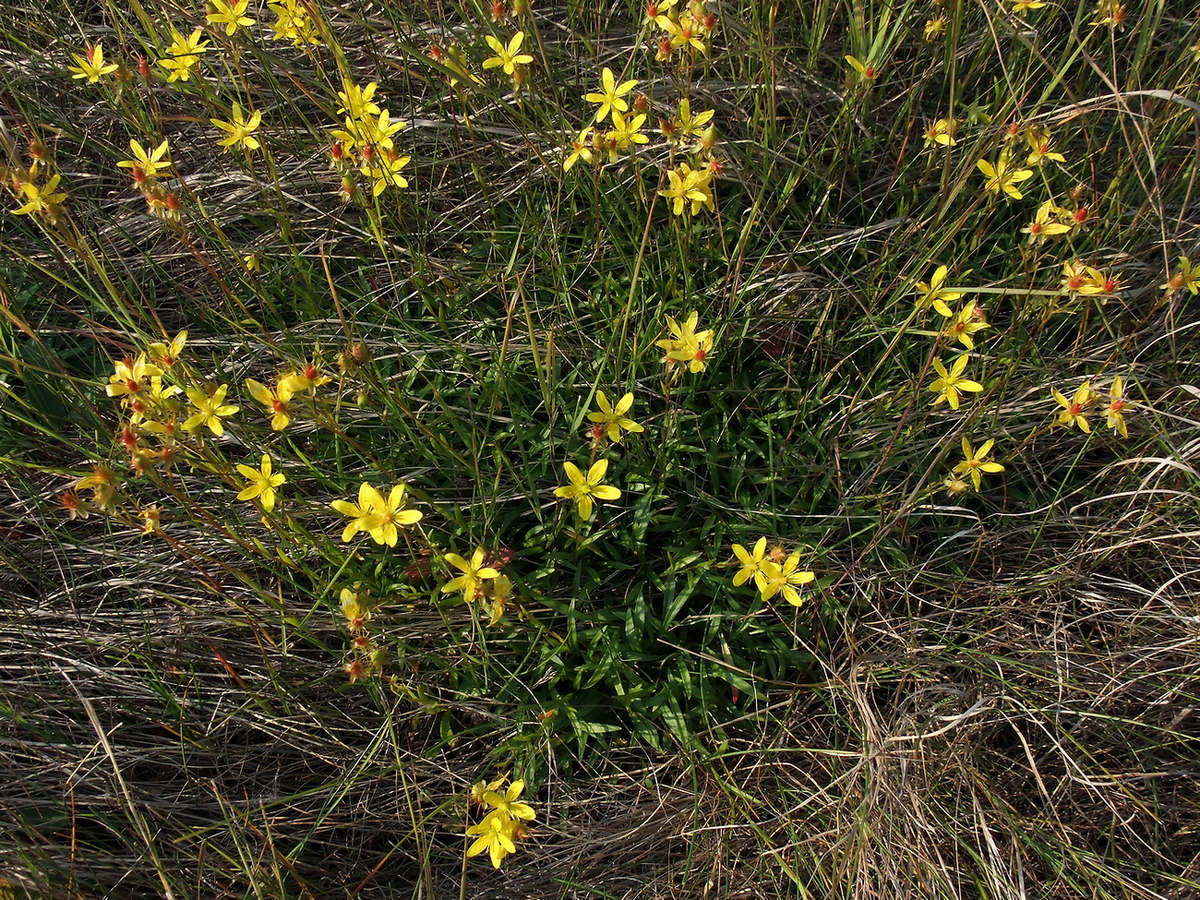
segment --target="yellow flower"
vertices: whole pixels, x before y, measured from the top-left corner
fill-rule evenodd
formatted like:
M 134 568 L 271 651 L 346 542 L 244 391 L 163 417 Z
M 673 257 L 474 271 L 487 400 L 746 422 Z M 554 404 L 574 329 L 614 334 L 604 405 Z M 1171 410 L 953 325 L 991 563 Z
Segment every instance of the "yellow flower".
M 31 181 L 20 181 L 19 186 L 26 202 L 12 212 L 17 215 L 25 215 L 36 212 L 53 216 L 59 211 L 59 207 L 67 198 L 66 193 L 56 192 L 61 176 L 55 173 L 44 185 L 40 187 Z
M 968 492 L 971 487 L 970 483 L 957 474 L 951 474 L 946 476 L 942 483 L 946 491 L 948 496 L 953 497 L 960 496 Z
M 667 170 L 668 188 L 657 193 L 672 202 L 672 211 L 674 215 L 682 215 L 687 211 L 694 216 L 702 206 L 706 206 L 711 210 L 716 209 L 711 190 L 711 173 L 706 169 L 692 170 L 687 163 L 681 163 L 677 168 Z
M 319 369 L 315 363 L 308 363 L 298 371 L 283 376 L 279 381 L 281 388 L 286 385 L 293 395 L 322 386 L 332 380 L 330 376 L 321 374 Z
M 649 137 L 640 131 L 646 119 L 646 114 L 639 114 L 627 120 L 621 112 L 613 110 L 611 116 L 613 127 L 611 135 L 615 137 L 617 149 L 629 149 L 632 144 L 643 144 L 648 143 Z
M 377 82 L 369 82 L 365 88 L 360 88 L 351 81 L 344 79 L 344 90 L 339 92 L 337 96 L 342 105 L 337 111 L 338 115 L 345 114 L 355 120 L 362 120 L 380 113 L 382 109 L 372 100 L 378 87 Z
M 422 511 L 407 508 L 406 485 L 402 482 L 392 487 L 386 500 L 373 486 L 369 488 L 368 504 L 373 512 L 373 519 L 368 530 L 373 540 L 379 544 L 394 547 L 398 540 L 398 528 L 418 523 L 423 517 Z
M 963 296 L 962 292 L 942 289 L 942 285 L 947 277 L 948 269 L 946 265 L 939 265 L 928 283 L 920 280 L 915 287 L 919 295 L 916 304 L 918 312 L 931 306 L 941 315 L 950 318 L 954 314 L 948 303 L 959 299 Z
M 977 161 L 977 168 L 986 176 L 985 190 L 991 193 L 998 194 L 1002 191 L 1013 199 L 1023 199 L 1023 194 L 1017 189 L 1016 185 L 1032 177 L 1033 171 L 1026 169 L 1022 169 L 1012 162 L 1007 153 L 1002 153 L 998 158 L 995 166 L 983 159 Z
M 845 60 L 858 74 L 863 80 L 872 80 L 878 75 L 878 68 L 868 59 L 867 64 L 861 61 L 852 55 L 846 55 Z
M 342 542 L 348 542 L 360 531 L 370 533 L 375 527 L 377 518 L 374 503 L 381 496 L 368 483 L 364 482 L 360 485 L 357 504 L 339 499 L 331 502 L 331 507 L 336 511 L 350 517 L 351 521 L 345 526 L 341 538 Z
M 218 142 L 219 146 L 228 150 L 240 145 L 251 151 L 259 149 L 261 145 L 257 138 L 253 136 L 261 124 L 262 116 L 261 111 L 254 111 L 247 120 L 244 115 L 243 111 L 239 103 L 234 102 L 232 110 L 232 123 L 216 119 L 210 119 L 211 124 L 229 135 Z
M 1116 277 L 1109 278 L 1097 269 L 1075 260 L 1063 262 L 1063 278 L 1062 289 L 1071 296 L 1080 295 L 1091 296 L 1115 292 L 1118 287 L 1118 281 Z
M 1061 221 L 1062 216 L 1071 216 L 1069 211 L 1057 206 L 1052 200 L 1046 200 L 1038 209 L 1029 225 L 1021 229 L 1022 233 L 1029 234 L 1029 243 L 1036 243 L 1048 237 L 1071 232 L 1071 226 Z
M 946 30 L 946 25 L 945 16 L 939 16 L 927 20 L 924 27 L 923 34 L 923 39 L 927 42 L 931 42 L 943 36 Z
M 117 163 L 118 167 L 131 169 L 148 179 L 157 177 L 160 173 L 168 170 L 171 164 L 169 160 L 163 161 L 169 149 L 168 142 L 165 138 L 152 152 L 148 152 L 137 140 L 131 139 L 130 148 L 134 158 L 130 160 L 122 160 Z
M 660 16 L 656 21 L 668 36 L 669 46 L 674 49 L 684 48 L 697 51 L 707 57 L 708 50 L 704 41 L 705 31 L 701 23 L 696 20 L 689 12 L 684 12 L 677 22 Z
M 767 537 L 759 537 L 752 552 L 748 552 L 744 546 L 736 543 L 731 546 L 736 558 L 742 565 L 738 572 L 733 575 L 732 582 L 734 586 L 741 586 L 753 578 L 757 577 L 766 558 Z
M 1123 393 L 1123 380 L 1122 376 L 1116 376 L 1111 384 L 1109 394 L 1109 402 L 1106 412 L 1106 425 L 1116 431 L 1123 437 L 1128 438 L 1127 424 L 1124 417 L 1124 410 L 1130 405 Z
M 263 453 L 259 470 L 240 463 L 235 467 L 240 474 L 251 482 L 237 494 L 237 500 L 242 501 L 258 498 L 264 510 L 270 512 L 274 506 L 278 487 L 286 482 L 286 476 L 281 473 L 272 474 L 272 463 L 269 455 Z
M 466 834 L 477 838 L 468 848 L 466 854 L 469 859 L 487 850 L 494 868 L 499 869 L 505 856 L 516 851 L 515 840 L 521 827 L 516 821 L 494 810 L 480 822 L 467 828 Z
M 617 84 L 611 68 L 605 67 L 602 71 L 601 92 L 589 92 L 583 96 L 586 101 L 600 104 L 595 121 L 600 124 L 609 116 L 610 111 L 625 112 L 629 110 L 628 102 L 623 98 L 638 84 L 638 80 L 630 80 Z
M 948 371 L 940 359 L 933 360 L 933 365 L 939 377 L 932 382 L 928 389 L 939 394 L 931 404 L 935 406 L 947 401 L 952 409 L 957 410 L 960 404 L 960 392 L 979 392 L 983 390 L 983 386 L 977 382 L 961 377 L 968 363 L 968 354 L 961 354 L 954 362 Z
M 1042 0 L 1013 0 L 1013 7 L 1012 11 L 1019 14 L 1031 10 L 1039 9 L 1045 7 L 1046 3 Z
M 1089 380 L 1085 380 L 1076 391 L 1073 398 L 1069 400 L 1060 392 L 1052 387 L 1052 396 L 1062 408 L 1058 415 L 1057 424 L 1069 427 L 1076 425 L 1085 433 L 1090 433 L 1092 428 L 1084 416 L 1096 397 L 1095 392 L 1091 389 Z
M 141 534 L 145 535 L 162 532 L 161 521 L 161 509 L 156 505 L 144 507 L 139 510 L 139 517 L 144 521 L 144 526 Z
M 1051 142 L 1051 137 L 1049 129 L 1041 126 L 1031 128 L 1026 134 L 1026 139 L 1031 151 L 1026 161 L 1026 165 L 1035 166 L 1040 165 L 1046 160 L 1062 163 L 1065 162 L 1065 157 L 1060 153 L 1053 150 Z
M 141 394 L 147 387 L 151 378 L 163 374 L 161 369 L 146 360 L 146 354 L 139 354 L 135 361 L 125 358 L 114 363 L 114 374 L 110 376 L 109 383 L 106 387 L 106 392 L 109 397 L 124 397 Z
M 517 65 L 527 64 L 533 62 L 533 57 L 527 54 L 518 54 L 524 38 L 524 31 L 519 31 L 509 40 L 507 47 L 492 35 L 485 35 L 485 41 L 497 55 L 484 60 L 483 69 L 502 67 L 506 75 L 513 75 Z
M 317 26 L 307 11 L 302 0 L 279 0 L 279 2 L 268 2 L 268 8 L 277 16 L 277 20 L 272 27 L 274 32 L 274 40 L 290 40 L 295 47 L 320 43 Z
M 594 156 L 590 144 L 590 138 L 591 126 L 583 128 L 572 142 L 571 151 L 563 163 L 563 171 L 567 172 L 581 159 L 590 164 L 594 162 Z
M 172 26 L 171 31 L 172 41 L 167 48 L 168 56 L 157 61 L 166 70 L 168 82 L 185 81 L 190 80 L 191 70 L 199 64 L 201 55 L 208 49 L 208 42 L 201 40 L 202 30 L 197 27 L 186 39 Z
M 76 490 L 92 489 L 93 493 L 93 501 L 101 511 L 106 511 L 112 508 L 115 504 L 120 483 L 120 479 L 111 467 L 103 463 L 97 463 L 94 467 L 93 474 L 80 479 L 74 486 Z
M 477 805 L 482 806 L 486 805 L 483 797 L 489 792 L 494 792 L 499 790 L 507 780 L 507 774 L 502 774 L 492 781 L 488 782 L 480 781 L 473 784 L 469 791 L 469 798 L 471 803 Z
M 994 439 L 988 439 L 975 451 L 967 438 L 963 436 L 961 444 L 965 459 L 954 467 L 954 473 L 961 475 L 969 476 L 976 490 L 980 490 L 982 473 L 996 473 L 1004 471 L 1004 467 L 1000 464 L 993 461 L 984 461 L 994 445 Z
M 484 583 L 482 590 L 485 601 L 490 601 L 490 613 L 489 626 L 495 625 L 502 617 L 506 605 L 511 596 L 513 587 L 511 579 L 503 574 L 499 574 L 496 578 Z
M 141 430 L 156 433 L 164 433 L 166 429 L 160 422 L 151 422 L 145 420 L 171 420 L 179 410 L 179 403 L 171 398 L 182 391 L 177 385 L 164 385 L 162 376 L 154 375 L 149 378 L 149 387 L 126 396 L 125 400 L 132 409 L 130 416 L 130 424 L 141 425 Z
M 815 580 L 815 572 L 798 570 L 800 559 L 799 553 L 793 553 L 781 565 L 770 560 L 763 560 L 755 577 L 755 582 L 764 601 L 769 600 L 780 593 L 789 604 L 799 607 L 804 601 L 797 588 Z
M 369 592 L 362 588 L 356 583 L 353 590 L 346 588 L 341 589 L 339 597 L 341 610 L 347 621 L 347 626 L 351 632 L 360 632 L 365 622 L 371 618 L 371 611 L 367 600 Z
M 461 590 L 466 600 L 471 602 L 479 594 L 485 581 L 497 578 L 500 574 L 497 569 L 484 565 L 486 552 L 481 548 L 477 548 L 469 561 L 456 553 L 447 553 L 443 559 L 462 573 L 441 586 L 441 593 L 449 593 Z
M 247 379 L 246 384 L 247 389 L 253 398 L 265 408 L 267 413 L 271 416 L 271 426 L 273 430 L 278 431 L 285 429 L 290 422 L 289 403 L 293 394 L 291 384 L 282 379 L 275 391 L 253 379 Z
M 690 109 L 690 102 L 686 97 L 680 100 L 677 115 L 673 122 L 673 139 L 678 142 L 690 137 L 700 138 L 705 126 L 714 118 L 715 111 L 711 109 L 700 112 L 693 116 Z
M 1187 289 L 1193 295 L 1200 294 L 1200 267 L 1194 268 L 1187 256 L 1179 256 L 1178 261 L 1178 271 L 1169 276 L 1166 283 L 1159 285 L 1160 289 L 1170 292 Z
M 620 442 L 622 429 L 632 433 L 640 433 L 644 431 L 644 427 L 627 417 L 627 413 L 631 410 L 634 400 L 633 392 L 628 392 L 620 398 L 615 406 L 611 405 L 604 391 L 597 391 L 597 402 L 601 411 L 589 413 L 588 419 L 605 431 L 612 442 L 616 443 Z
M 150 344 L 148 350 L 151 360 L 157 365 L 167 368 L 171 368 L 181 355 L 185 347 L 188 334 L 187 330 L 181 330 L 169 343 L 155 342 Z
M 239 410 L 238 406 L 226 405 L 224 401 L 228 388 L 228 384 L 221 384 L 211 396 L 198 387 L 189 387 L 184 391 L 197 411 L 183 423 L 183 428 L 189 432 L 206 425 L 215 436 L 223 436 L 224 430 L 221 418 L 233 415 Z
M 393 151 L 387 151 L 376 155 L 377 164 L 373 163 L 364 166 L 364 174 L 373 179 L 372 194 L 377 197 L 388 187 L 408 188 L 408 180 L 399 173 L 411 160 L 411 156 L 401 156 Z
M 943 336 L 959 342 L 968 350 L 973 350 L 975 345 L 973 335 L 979 331 L 990 327 L 974 302 L 965 305 L 943 332 Z
M 378 148 L 389 150 L 395 146 L 391 136 L 407 126 L 407 122 L 400 120 L 391 120 L 389 111 L 385 109 L 378 112 L 378 116 L 368 116 L 356 121 L 348 119 L 347 126 L 352 127 L 358 137 L 357 142 L 347 142 L 347 147 L 353 147 L 356 143 L 361 145 L 370 144 Z
M 1098 0 L 1096 13 L 1097 19 L 1091 22 L 1092 25 L 1106 25 L 1113 29 L 1119 28 L 1123 25 L 1127 15 L 1127 9 L 1120 0 Z
M 955 146 L 957 142 L 955 137 L 959 124 L 958 120 L 954 118 L 945 117 L 935 120 L 925 132 L 925 146 L 941 145 L 947 147 Z
M 98 83 L 103 76 L 114 72 L 119 68 L 117 64 L 105 64 L 101 43 L 87 47 L 83 55 L 72 54 L 78 65 L 67 67 L 73 74 L 72 79 L 86 79 L 88 83 Z
M 585 477 L 579 468 L 572 462 L 564 462 L 564 468 L 569 484 L 555 488 L 554 494 L 558 497 L 575 501 L 581 518 L 587 520 L 591 518 L 595 501 L 612 501 L 620 498 L 621 492 L 617 487 L 602 483 L 608 467 L 608 459 L 600 459 L 593 464 Z
M 210 0 L 213 11 L 206 14 L 206 21 L 212 25 L 224 25 L 226 36 L 232 36 L 242 27 L 247 27 L 255 24 L 255 20 L 247 15 L 249 0 Z
M 704 370 L 713 345 L 713 331 L 710 329 L 699 332 L 695 331 L 698 320 L 698 311 L 693 311 L 681 326 L 672 316 L 667 316 L 667 324 L 675 338 L 656 341 L 656 345 L 665 350 L 665 360 L 669 366 L 680 363 L 687 363 L 690 372 L 694 374 Z
M 518 801 L 525 786 L 524 780 L 516 780 L 509 785 L 504 794 L 490 789 L 483 794 L 483 802 L 510 819 L 516 819 L 531 821 L 536 818 L 535 810 L 526 803 Z

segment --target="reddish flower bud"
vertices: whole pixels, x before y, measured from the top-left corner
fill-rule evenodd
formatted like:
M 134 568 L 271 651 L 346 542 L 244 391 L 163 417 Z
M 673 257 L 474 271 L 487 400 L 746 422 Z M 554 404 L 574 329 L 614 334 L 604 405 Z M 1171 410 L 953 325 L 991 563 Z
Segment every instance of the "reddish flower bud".
M 137 69 L 140 76 L 144 79 L 150 80 L 151 75 L 151 69 L 148 60 L 143 56 L 139 55 L 138 60 Z

